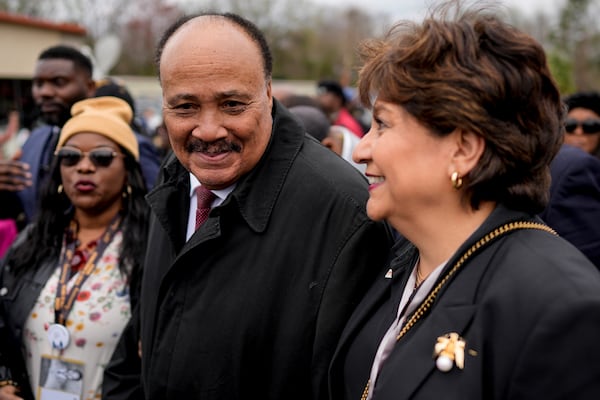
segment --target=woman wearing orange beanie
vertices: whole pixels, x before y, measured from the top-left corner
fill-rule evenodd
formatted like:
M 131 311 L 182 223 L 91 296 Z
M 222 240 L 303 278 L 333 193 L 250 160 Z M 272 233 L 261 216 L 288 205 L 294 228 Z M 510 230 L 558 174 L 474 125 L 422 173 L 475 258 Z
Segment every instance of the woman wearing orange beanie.
M 71 108 L 72 117 L 63 127 L 57 146 L 48 184 L 42 195 L 40 213 L 37 218 L 21 235 L 9 251 L 0 271 L 0 399 L 41 398 L 51 394 L 57 398 L 94 399 L 100 397 L 103 372 L 136 303 L 135 288 L 143 257 L 146 229 L 147 208 L 144 198 L 146 190 L 140 170 L 138 145 L 130 126 L 132 111 L 125 101 L 114 97 L 99 97 L 80 101 Z

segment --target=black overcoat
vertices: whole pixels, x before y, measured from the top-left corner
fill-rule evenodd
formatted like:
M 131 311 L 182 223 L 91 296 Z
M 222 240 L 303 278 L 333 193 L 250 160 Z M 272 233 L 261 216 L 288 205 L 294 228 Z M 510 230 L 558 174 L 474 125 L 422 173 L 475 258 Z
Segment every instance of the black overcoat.
M 307 135 L 292 115 L 275 100 L 271 141 L 259 164 L 246 176 L 241 179 L 223 204 L 212 209 L 207 221 L 186 243 L 185 236 L 189 205 L 189 174 L 174 157 L 165 164 L 163 179 L 148 196 L 152 211 L 147 255 L 141 296 L 142 381 L 147 399 L 205 398 L 210 399 L 325 399 L 327 395 L 327 369 L 343 326 L 388 255 L 392 237 L 384 224 L 370 221 L 364 210 L 368 195 L 366 178 L 348 163 Z

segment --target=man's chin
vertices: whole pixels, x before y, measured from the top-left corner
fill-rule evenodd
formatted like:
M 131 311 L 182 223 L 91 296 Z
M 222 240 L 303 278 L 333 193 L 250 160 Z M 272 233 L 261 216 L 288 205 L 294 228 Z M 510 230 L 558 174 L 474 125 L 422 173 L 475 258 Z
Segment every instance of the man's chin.
M 42 119 L 45 123 L 49 125 L 53 125 L 62 127 L 68 120 L 70 118 L 70 114 L 69 113 L 65 114 L 48 113 L 46 114 L 42 114 Z

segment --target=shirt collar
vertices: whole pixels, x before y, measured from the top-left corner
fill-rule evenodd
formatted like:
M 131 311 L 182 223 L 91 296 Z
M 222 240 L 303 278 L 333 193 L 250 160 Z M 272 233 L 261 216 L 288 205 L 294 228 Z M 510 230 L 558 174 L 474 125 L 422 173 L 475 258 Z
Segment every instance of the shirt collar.
M 224 189 L 218 190 L 211 190 L 221 201 L 225 200 L 229 194 L 233 191 L 236 185 L 235 183 Z M 190 172 L 189 174 L 190 184 L 190 190 L 189 194 L 190 200 L 195 193 L 197 187 L 201 186 L 201 184 L 197 178 Z

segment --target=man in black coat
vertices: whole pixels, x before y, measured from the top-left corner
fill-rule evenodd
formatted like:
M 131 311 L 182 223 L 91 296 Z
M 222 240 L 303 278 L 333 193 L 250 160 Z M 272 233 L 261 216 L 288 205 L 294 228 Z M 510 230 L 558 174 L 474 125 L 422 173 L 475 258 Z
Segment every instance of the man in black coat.
M 159 43 L 157 58 L 163 95 L 163 115 L 174 154 L 165 161 L 160 182 L 147 197 L 152 209 L 148 247 L 142 287 L 140 320 L 142 386 L 146 399 L 204 398 L 219 399 L 327 399 L 327 368 L 344 324 L 372 280 L 384 265 L 392 239 L 386 225 L 370 221 L 366 214 L 367 183 L 361 173 L 305 133 L 296 118 L 271 96 L 271 55 L 263 34 L 251 23 L 233 14 L 211 14 L 184 18 L 170 28 Z M 129 373 L 122 368 L 127 357 L 117 354 L 106 376 L 105 398 L 122 398 L 127 389 L 120 387 L 119 378 Z M 205 195 L 212 198 L 205 204 L 196 201 Z

